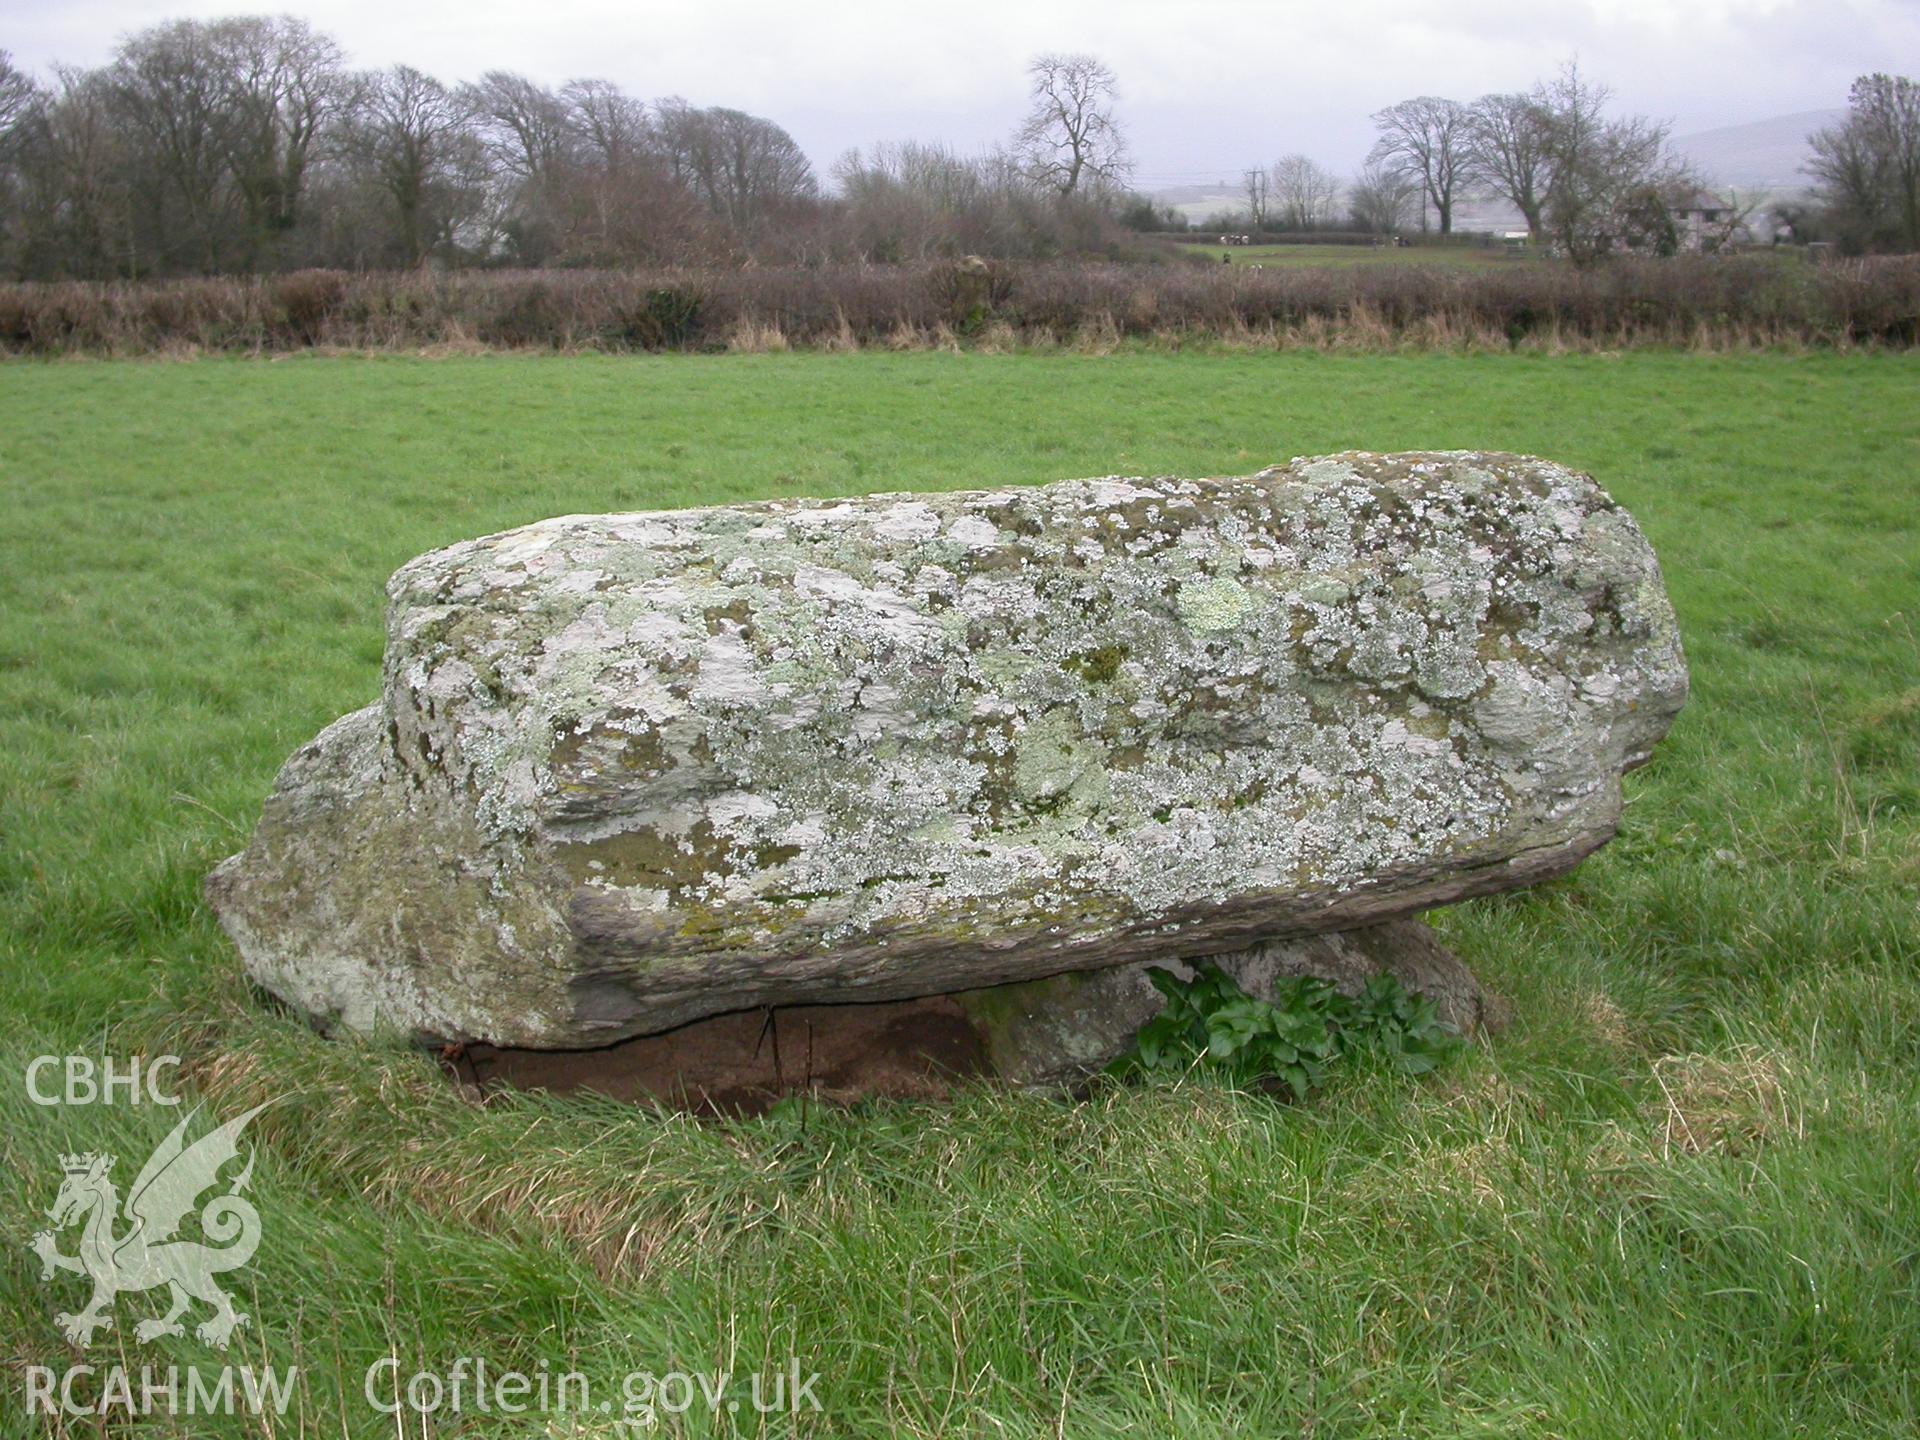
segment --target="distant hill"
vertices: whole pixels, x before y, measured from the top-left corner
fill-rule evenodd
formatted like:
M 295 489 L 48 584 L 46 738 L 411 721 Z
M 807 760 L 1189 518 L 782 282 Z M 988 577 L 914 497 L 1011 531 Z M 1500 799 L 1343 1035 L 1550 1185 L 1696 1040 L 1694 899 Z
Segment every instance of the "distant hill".
M 1814 131 L 1845 119 L 1845 109 L 1808 111 L 1674 137 L 1673 147 L 1687 156 L 1714 185 L 1773 190 L 1798 190 L 1809 183 L 1801 168 L 1810 154 L 1806 138 Z
M 1167 187 L 1151 192 L 1156 204 L 1177 209 L 1189 222 L 1198 222 L 1213 214 L 1243 209 L 1246 202 L 1245 193 L 1231 182 L 1225 180 L 1213 185 L 1195 184 Z

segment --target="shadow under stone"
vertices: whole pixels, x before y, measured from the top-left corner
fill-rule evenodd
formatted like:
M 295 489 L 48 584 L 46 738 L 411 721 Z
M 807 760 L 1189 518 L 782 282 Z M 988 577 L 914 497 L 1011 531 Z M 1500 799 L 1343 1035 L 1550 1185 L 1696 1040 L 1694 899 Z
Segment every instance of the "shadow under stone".
M 584 1091 L 706 1115 L 756 1116 L 790 1095 L 844 1104 L 868 1098 L 944 1101 L 958 1082 L 982 1078 L 1019 1087 L 1073 1089 L 1128 1050 L 1137 1032 L 1165 1003 L 1149 974 L 1156 964 L 1139 963 L 904 1000 L 784 1006 L 726 1013 L 592 1050 L 504 1048 L 476 1041 L 442 1048 L 442 1062 L 456 1080 L 481 1097 L 504 1086 L 560 1092 Z M 1273 940 L 1210 958 L 1249 994 L 1269 1001 L 1291 977 L 1313 976 L 1352 996 L 1383 973 L 1434 1002 L 1440 1019 L 1464 1035 L 1500 1025 L 1500 1006 L 1423 921 L 1404 918 L 1361 929 Z M 1157 964 L 1185 980 L 1194 974 L 1191 963 L 1171 958 Z
M 791 1094 L 842 1103 L 873 1097 L 925 1100 L 945 1100 L 956 1082 L 991 1074 L 985 1047 L 969 1016 L 950 995 L 901 1001 L 777 1007 L 717 1015 L 672 1030 L 590 1050 L 541 1050 L 499 1047 L 477 1042 L 442 1049 L 442 1064 L 455 1079 L 485 1094 L 504 1086 L 564 1093 L 586 1091 L 625 1101 L 652 1101 L 702 1116 L 755 1116 Z

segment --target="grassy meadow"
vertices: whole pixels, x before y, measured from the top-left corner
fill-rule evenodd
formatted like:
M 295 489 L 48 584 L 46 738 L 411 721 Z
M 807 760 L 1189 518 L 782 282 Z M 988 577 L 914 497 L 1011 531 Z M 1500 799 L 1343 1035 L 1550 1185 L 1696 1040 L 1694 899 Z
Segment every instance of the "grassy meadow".
M 1920 357 L 1910 355 L 877 354 L 289 359 L 0 364 L 0 1357 L 0 1434 L 622 1436 L 618 1377 L 636 1370 L 819 1371 L 819 1415 L 657 1414 L 659 1433 L 913 1435 L 1898 1436 L 1920 1427 Z M 421 550 L 554 514 L 809 494 L 992 485 L 1107 473 L 1240 474 L 1293 455 L 1349 448 L 1487 447 L 1541 453 L 1592 471 L 1638 518 L 1660 552 L 1694 672 L 1694 698 L 1650 766 L 1632 776 L 1620 839 L 1562 882 L 1445 911 L 1435 923 L 1512 1011 L 1512 1025 L 1425 1081 L 1351 1072 L 1303 1106 L 1206 1083 L 1101 1090 L 1083 1103 L 973 1089 L 948 1108 L 894 1104 L 711 1124 L 588 1099 L 522 1095 L 469 1105 L 421 1054 L 323 1041 L 252 993 L 198 893 L 205 870 L 241 845 L 280 762 L 330 720 L 376 696 L 385 576 Z M 78 1276 L 44 1286 L 28 1245 L 59 1185 L 61 1152 L 112 1149 L 123 1186 L 182 1112 L 146 1106 L 40 1108 L 21 1083 L 32 1056 L 180 1053 L 185 1088 L 224 1118 L 279 1096 L 253 1124 L 262 1249 L 236 1279 L 253 1322 L 227 1359 L 300 1371 L 285 1417 L 30 1418 L 20 1402 L 29 1366 L 222 1364 L 195 1339 L 135 1343 L 160 1294 L 122 1296 L 117 1325 L 82 1356 L 51 1322 L 86 1298 Z M 443 1372 L 459 1357 L 590 1375 L 617 1408 L 531 1418 L 382 1416 L 361 1394 L 369 1363 Z

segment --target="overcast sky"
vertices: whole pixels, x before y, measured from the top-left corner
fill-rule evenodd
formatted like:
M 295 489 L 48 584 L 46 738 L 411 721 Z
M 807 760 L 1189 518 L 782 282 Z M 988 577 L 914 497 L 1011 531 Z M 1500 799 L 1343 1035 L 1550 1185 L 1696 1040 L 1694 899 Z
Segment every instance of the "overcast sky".
M 1091 50 L 1115 68 L 1141 189 L 1234 178 L 1245 167 L 1300 150 L 1344 172 L 1356 166 L 1370 141 L 1369 111 L 1419 92 L 1469 99 L 1490 90 L 1523 88 L 1577 53 L 1585 72 L 1614 86 L 1622 106 L 1673 120 L 1679 133 L 1843 104 L 1850 78 L 1869 69 L 1920 72 L 1920 4 L 1915 0 L 1324 0 L 1157 0 L 965 0 L 840 4 L 811 0 L 541 0 L 508 5 L 480 0 L 316 0 L 288 6 L 248 7 L 208 0 L 0 0 L 0 44 L 28 69 L 105 60 L 119 36 L 163 19 L 287 7 L 338 38 L 360 66 L 406 61 L 450 81 L 502 66 L 553 83 L 584 74 L 611 78 L 642 98 L 669 94 L 761 113 L 784 124 L 823 169 L 846 147 L 897 138 L 939 139 L 968 151 L 1004 138 L 1023 110 L 1026 59 L 1044 49 Z

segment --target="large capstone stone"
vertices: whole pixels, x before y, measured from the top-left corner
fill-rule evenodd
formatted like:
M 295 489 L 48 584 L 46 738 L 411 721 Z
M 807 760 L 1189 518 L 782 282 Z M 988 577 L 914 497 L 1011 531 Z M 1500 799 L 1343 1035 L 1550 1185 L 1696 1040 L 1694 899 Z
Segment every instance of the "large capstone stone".
M 1562 873 L 1612 836 L 1621 812 L 1620 775 L 1645 760 L 1685 698 L 1687 672 L 1654 555 L 1630 516 L 1587 477 L 1541 460 L 1482 453 L 1328 456 L 1229 480 L 1095 479 L 1028 488 L 558 518 L 421 556 L 391 579 L 382 698 L 325 729 L 282 769 L 250 845 L 209 878 L 212 903 L 260 983 L 324 1022 L 517 1046 L 593 1046 L 748 1007 L 924 996 L 1058 974 L 1239 950 L 1268 940 L 1353 928 Z

